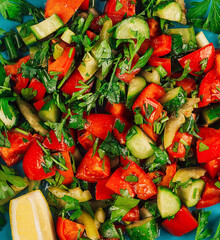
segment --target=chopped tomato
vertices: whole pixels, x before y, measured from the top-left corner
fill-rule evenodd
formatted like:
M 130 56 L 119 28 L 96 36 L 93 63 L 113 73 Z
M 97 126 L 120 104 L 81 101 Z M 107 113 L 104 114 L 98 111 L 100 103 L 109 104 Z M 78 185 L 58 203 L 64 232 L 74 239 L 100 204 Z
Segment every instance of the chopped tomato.
M 155 19 L 151 18 L 146 20 L 148 21 L 147 22 L 149 27 L 150 33 L 150 37 L 153 38 L 151 37 L 155 37 L 159 35 L 160 35 L 161 30 L 160 25 Z
M 122 221 L 134 222 L 139 220 L 140 216 L 139 209 L 139 207 L 137 206 L 133 208 L 122 218 Z
M 37 95 L 32 99 L 35 101 L 37 101 L 43 99 L 46 93 L 46 89 L 43 84 L 44 83 L 42 83 L 38 80 L 34 78 L 30 81 L 29 87 L 28 85 L 28 88 L 32 88 L 34 92 L 35 90 L 37 91 Z
M 93 134 L 86 130 L 79 130 L 78 133 L 78 139 L 79 143 L 83 146 L 83 148 L 87 151 L 92 148 L 96 139 L 96 138 Z
M 176 162 L 171 164 L 170 164 L 166 166 L 166 173 L 164 177 L 163 177 L 161 182 L 159 184 L 160 186 L 164 186 L 169 187 L 170 182 L 173 178 L 177 170 L 177 164 Z
M 151 46 L 152 46 L 154 50 L 152 56 L 159 57 L 164 56 L 171 52 L 172 39 L 170 35 L 166 35 L 165 34 L 158 36 L 154 37 L 151 41 Z
M 185 92 L 186 90 L 188 97 L 196 88 L 196 81 L 192 78 L 186 78 L 180 81 L 177 81 L 176 84 L 177 87 L 181 86 L 182 87 Z
M 153 67 L 157 67 L 161 65 L 166 71 L 168 76 L 171 76 L 171 59 L 167 58 L 151 57 L 148 62 L 149 65 Z
M 209 175 L 212 179 L 215 179 L 218 175 L 219 174 L 220 176 L 220 159 L 215 159 L 213 160 L 212 160 L 208 162 L 205 163 L 205 168 L 206 168 Z
M 96 185 L 96 200 L 104 200 L 113 199 L 112 195 L 115 193 L 115 192 L 110 189 L 106 187 L 106 183 L 108 182 L 109 178 L 109 177 L 98 181 Z

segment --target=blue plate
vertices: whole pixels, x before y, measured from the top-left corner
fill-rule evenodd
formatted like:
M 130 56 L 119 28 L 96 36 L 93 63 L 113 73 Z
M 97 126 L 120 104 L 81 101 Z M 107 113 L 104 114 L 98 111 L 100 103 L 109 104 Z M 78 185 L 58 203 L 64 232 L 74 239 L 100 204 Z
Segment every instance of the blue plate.
M 209 225 L 211 228 L 216 230 L 217 228 L 218 223 L 220 219 L 220 204 L 215 205 L 215 206 L 207 208 L 207 210 L 212 211 L 212 213 L 209 219 Z M 184 237 L 175 237 L 171 235 L 162 229 L 161 228 L 159 240 L 191 240 L 195 239 L 195 231 L 192 232 L 183 236 Z M 10 240 L 12 239 L 11 235 L 11 231 L 10 227 L 9 218 L 8 214 L 5 214 L 6 219 L 7 223 L 0 231 L 0 239 L 3 240 Z M 20 24 L 15 22 L 5 20 L 1 15 L 0 17 L 0 28 L 2 28 L 8 32 L 11 28 L 16 29 L 14 28 Z M 204 31 L 205 34 L 208 40 L 214 44 L 216 48 L 219 47 L 218 36 L 217 34 L 212 33 L 208 31 Z M 31 3 L 38 7 L 44 7 L 46 0 L 29 0 Z M 104 7 L 105 2 L 100 0 L 98 1 L 96 0 L 96 8 L 100 11 L 102 11 Z M 191 1 L 196 1 L 194 0 L 185 0 L 187 7 Z M 18 169 L 19 167 L 21 172 L 21 164 L 18 164 Z M 198 32 L 202 30 L 196 29 L 195 28 L 196 32 Z

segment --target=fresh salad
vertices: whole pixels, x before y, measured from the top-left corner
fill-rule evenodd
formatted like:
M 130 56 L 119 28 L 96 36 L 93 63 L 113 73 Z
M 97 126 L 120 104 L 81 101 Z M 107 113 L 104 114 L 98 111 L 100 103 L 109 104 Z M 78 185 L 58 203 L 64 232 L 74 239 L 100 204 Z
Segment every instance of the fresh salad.
M 181 236 L 194 230 L 196 240 L 207 239 L 220 240 L 220 223 L 217 229 L 209 229 L 207 225 L 211 212 L 202 209 L 220 203 L 220 50 L 214 48 L 213 43 L 209 43 L 202 30 L 195 32 L 194 27 L 220 34 L 220 7 L 219 0 L 204 0 L 200 2 L 191 3 L 191 7 L 186 11 L 184 0 L 106 0 L 104 12 L 97 12 L 94 0 L 46 0 L 45 9 L 38 8 L 25 0 L 0 0 L 0 13 L 6 19 L 20 22 L 17 27 L 8 32 L 0 28 L 0 61 L 0 155 L 2 159 L 0 166 L 0 223 L 3 229 L 5 223 L 4 212 L 9 210 L 12 238 L 16 240 L 44 240 L 111 239 L 152 240 L 159 237 L 161 227 L 174 236 Z M 29 15 L 29 21 L 23 21 L 23 17 Z

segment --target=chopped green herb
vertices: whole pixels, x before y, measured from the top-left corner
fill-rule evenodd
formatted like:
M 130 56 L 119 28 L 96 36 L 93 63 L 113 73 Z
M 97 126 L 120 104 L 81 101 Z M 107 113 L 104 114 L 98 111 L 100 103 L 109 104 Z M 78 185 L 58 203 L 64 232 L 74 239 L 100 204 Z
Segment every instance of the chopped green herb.
M 202 142 L 200 142 L 199 145 L 199 152 L 201 152 L 205 151 L 209 149 L 209 147 Z

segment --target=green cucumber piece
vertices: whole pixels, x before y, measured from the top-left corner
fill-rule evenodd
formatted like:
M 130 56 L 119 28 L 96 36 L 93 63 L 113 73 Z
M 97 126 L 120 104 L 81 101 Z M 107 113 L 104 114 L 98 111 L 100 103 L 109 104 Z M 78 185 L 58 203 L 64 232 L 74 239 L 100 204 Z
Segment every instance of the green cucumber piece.
M 127 137 L 126 138 L 127 140 L 126 145 L 129 150 L 133 156 L 140 159 L 144 159 L 149 157 L 153 155 L 154 153 L 154 152 L 150 144 L 154 144 L 154 142 L 139 128 L 140 127 L 134 126 L 129 130 Z
M 119 39 L 130 39 L 137 38 L 136 34 L 135 33 L 137 32 L 141 34 L 147 39 L 149 39 L 150 35 L 149 27 L 147 23 L 144 19 L 136 17 L 130 17 L 132 18 L 128 18 L 120 22 L 116 29 L 113 35 L 114 38 Z
M 165 3 L 163 2 L 159 4 L 156 9 L 153 13 L 153 16 L 156 16 L 161 18 L 164 19 L 171 21 L 181 22 L 182 18 L 182 12 L 181 8 L 179 4 L 175 2 L 171 2 Z
M 57 122 L 59 121 L 61 116 L 61 112 L 59 108 L 57 106 L 54 100 L 55 99 L 51 99 L 45 103 L 43 107 L 42 107 L 38 113 L 39 118 L 43 121 L 46 122 L 46 121 L 53 122 Z
M 37 39 L 39 40 L 43 39 L 47 37 L 56 31 L 63 26 L 64 26 L 64 24 L 60 17 L 56 14 L 53 14 L 53 15 L 41 22 L 37 24 L 30 27 L 31 30 Z
M 4 112 L 1 106 L 0 108 L 0 119 L 4 124 L 7 128 L 7 129 L 11 129 L 12 128 L 17 124 L 19 116 L 19 113 L 16 108 L 13 104 L 9 102 L 8 105 L 7 111 L 10 112 L 10 116 L 9 118 L 8 113 L 5 113 L 5 110 Z
M 62 56 L 63 52 L 64 52 L 64 48 L 59 45 L 60 44 L 55 44 L 54 46 L 53 57 L 55 60 L 61 56 Z
M 171 191 L 170 189 L 165 187 L 159 186 L 158 189 L 157 201 L 158 209 L 162 218 L 166 218 L 174 216 L 180 209 L 181 207 L 181 202 L 178 196 Z
M 178 88 L 175 88 L 166 93 L 166 95 L 160 99 L 161 104 L 167 109 L 167 111 L 171 113 L 172 112 L 177 111 L 180 107 L 186 103 L 187 99 L 186 100 L 187 94 L 187 92 L 182 89 L 184 88 L 180 87 L 176 87 Z
M 205 182 L 203 180 L 199 179 L 191 181 L 193 182 L 186 187 L 181 187 L 177 189 L 177 194 L 180 199 L 182 203 L 188 207 L 192 207 L 196 205 L 199 201 L 201 197 L 203 190 L 205 186 Z
M 76 35 L 75 34 L 74 32 L 69 29 L 68 29 L 62 34 L 61 39 L 62 40 L 67 43 L 70 44 L 72 41 L 72 36 Z
M 168 34 L 179 34 L 183 37 L 182 38 L 184 44 L 189 44 L 190 40 L 191 41 L 196 44 L 196 39 L 195 32 L 193 27 L 189 27 L 187 28 L 178 28 L 168 29 Z
M 135 240 L 140 239 L 149 240 L 156 239 L 158 235 L 158 230 L 156 222 L 154 218 L 153 217 L 149 217 L 142 220 L 136 221 L 138 222 L 133 223 L 126 227 L 126 231 L 129 236 L 131 240 Z
M 127 105 L 128 107 L 132 107 L 132 106 L 134 102 L 138 96 L 143 90 L 146 86 L 146 82 L 145 79 L 139 76 L 135 76 L 137 77 L 133 78 L 129 84 L 128 88 L 127 101 Z
M 120 81 L 119 83 L 120 93 L 120 101 L 124 103 L 126 100 L 126 86 L 124 82 Z
M 30 31 L 30 24 L 34 25 L 35 22 L 34 21 L 30 21 L 26 23 L 24 23 L 21 25 L 16 27 L 16 28 L 22 39 L 27 46 L 29 46 L 37 42 L 37 40 L 35 36 L 32 32 L 28 32 Z M 22 30 L 24 28 L 28 29 L 25 31 L 28 31 L 25 37 L 23 37 Z
M 99 228 L 100 233 L 102 236 L 102 237 L 110 239 L 108 238 L 119 238 L 119 235 L 115 227 L 115 226 L 111 220 L 108 220 L 106 221 L 102 224 L 100 230 Z
M 212 106 L 209 108 L 203 110 L 202 113 L 204 119 L 206 124 L 209 125 L 219 120 L 220 118 L 220 104 L 217 105 L 213 106 Z

